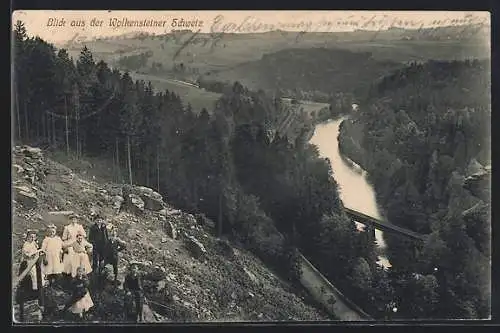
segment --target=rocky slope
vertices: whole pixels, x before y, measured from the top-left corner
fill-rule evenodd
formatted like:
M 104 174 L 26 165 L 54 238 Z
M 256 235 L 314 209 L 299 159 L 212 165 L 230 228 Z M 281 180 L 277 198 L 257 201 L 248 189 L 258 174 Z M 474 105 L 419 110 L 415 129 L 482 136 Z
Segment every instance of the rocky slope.
M 255 256 L 228 240 L 216 238 L 213 231 L 213 222 L 203 216 L 194 216 L 175 209 L 163 200 L 161 195 L 148 188 L 108 183 L 104 184 L 86 180 L 68 168 L 45 157 L 41 150 L 25 146 L 16 146 L 13 152 L 13 220 L 12 225 L 13 247 L 13 272 L 17 273 L 24 233 L 28 227 L 37 229 L 39 242 L 43 239 L 46 225 L 53 223 L 57 225 L 59 235 L 67 221 L 67 215 L 71 210 L 82 216 L 81 223 L 88 229 L 92 212 L 99 211 L 118 231 L 119 237 L 127 243 L 127 249 L 121 254 L 118 280 L 123 281 L 126 265 L 130 260 L 137 260 L 143 263 L 143 268 L 147 302 L 145 309 L 145 320 L 149 322 L 162 321 L 214 321 L 319 320 L 329 318 L 326 314 L 314 306 L 305 292 L 297 289 L 278 277 Z M 88 320 L 97 322 L 122 320 L 123 306 L 123 291 L 121 285 L 112 284 L 112 274 L 107 274 L 108 282 L 102 290 L 90 289 L 95 306 Z M 45 306 L 60 307 L 69 295 L 62 287 L 45 289 Z M 71 321 L 59 311 L 54 311 L 44 320 L 53 321 Z M 28 320 L 39 321 L 33 306 L 27 305 Z M 14 319 L 18 309 L 14 304 Z

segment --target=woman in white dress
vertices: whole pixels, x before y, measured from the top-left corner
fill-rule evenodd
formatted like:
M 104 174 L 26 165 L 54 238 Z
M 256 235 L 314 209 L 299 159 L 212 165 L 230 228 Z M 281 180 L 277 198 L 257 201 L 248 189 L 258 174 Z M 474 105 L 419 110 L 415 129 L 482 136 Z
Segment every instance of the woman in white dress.
M 92 271 L 92 269 L 89 258 L 89 253 L 92 253 L 93 247 L 89 242 L 84 239 L 84 235 L 82 232 L 78 232 L 76 237 L 76 241 L 69 243 L 64 243 L 62 247 L 70 249 L 67 256 L 68 258 L 68 266 L 64 269 L 68 269 L 68 273 L 73 277 L 75 277 L 77 273 L 77 269 L 82 266 L 85 270 L 86 274 L 90 274 Z
M 28 230 L 27 233 L 26 240 L 22 247 L 23 261 L 27 261 L 33 258 L 38 254 L 43 253 L 41 249 L 39 249 L 37 242 L 37 236 L 36 231 L 32 230 Z M 37 271 L 36 266 L 33 266 L 29 273 L 31 279 L 32 285 L 32 290 L 38 290 L 37 277 Z M 43 278 L 42 280 L 42 286 L 43 284 Z
M 63 272 L 66 274 L 71 274 L 73 270 L 72 268 L 73 248 L 69 245 L 73 244 L 76 240 L 78 233 L 82 233 L 85 238 L 86 236 L 85 230 L 82 225 L 78 223 L 78 214 L 72 213 L 69 217 L 70 221 L 69 225 L 65 226 L 62 237 L 64 253 L 63 258 Z
M 44 264 L 42 268 L 43 273 L 48 280 L 52 284 L 58 275 L 62 273 L 63 269 L 63 265 L 61 259 L 63 251 L 62 247 L 63 245 L 62 239 L 56 235 L 56 229 L 57 231 L 56 225 L 52 224 L 48 226 L 48 230 L 49 234 L 45 237 L 42 243 L 42 250 L 45 254 L 45 260 Z

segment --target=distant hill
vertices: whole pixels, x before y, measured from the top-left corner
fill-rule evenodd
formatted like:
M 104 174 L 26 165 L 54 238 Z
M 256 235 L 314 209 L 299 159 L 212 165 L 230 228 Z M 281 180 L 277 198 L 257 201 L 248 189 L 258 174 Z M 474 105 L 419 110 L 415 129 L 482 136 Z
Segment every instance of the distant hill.
M 361 93 L 367 89 L 373 80 L 383 76 L 402 65 L 396 62 L 376 60 L 370 53 L 357 53 L 341 49 L 317 48 L 309 49 L 289 49 L 265 55 L 260 60 L 245 63 L 229 70 L 224 70 L 207 77 L 217 81 L 234 81 L 238 80 L 244 85 L 252 89 L 261 89 L 271 91 L 281 90 L 285 95 L 295 95 L 305 93 L 327 96 L 338 93 Z M 306 98 L 309 96 L 300 96 Z
M 194 34 L 188 31 L 152 36 L 138 33 L 109 38 L 79 42 L 63 43 L 55 46 L 67 48 L 71 55 L 77 55 L 85 43 L 98 59 L 102 59 L 111 64 L 117 63 L 120 57 L 134 55 L 149 51 L 153 52 L 145 69 L 150 68 L 153 63 L 161 63 L 164 69 L 169 70 L 176 64 L 182 63 L 195 73 L 204 74 L 211 71 L 231 68 L 239 64 L 260 59 L 265 54 L 272 53 L 291 48 L 310 48 L 314 47 L 341 48 L 357 52 L 371 52 L 375 59 L 403 62 L 432 59 L 437 60 L 460 60 L 466 58 L 489 58 L 489 47 L 484 41 L 489 38 L 489 31 L 473 26 L 446 27 L 423 29 L 392 29 L 381 31 L 358 30 L 350 32 L 315 32 L 300 34 L 296 32 L 276 31 L 263 33 L 214 35 L 205 33 Z

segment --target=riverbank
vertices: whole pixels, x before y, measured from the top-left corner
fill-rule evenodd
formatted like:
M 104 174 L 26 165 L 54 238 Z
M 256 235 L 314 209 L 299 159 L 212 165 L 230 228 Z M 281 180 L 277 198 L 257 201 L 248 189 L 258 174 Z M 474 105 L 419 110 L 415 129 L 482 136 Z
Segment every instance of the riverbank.
M 335 180 L 339 186 L 339 194 L 344 206 L 363 213 L 378 219 L 382 218 L 377 202 L 375 192 L 371 184 L 367 180 L 367 173 L 358 162 L 354 160 L 349 156 L 344 156 L 340 149 L 339 141 L 341 124 L 343 124 L 348 117 L 344 116 L 315 126 L 314 134 L 309 142 L 318 147 L 321 156 L 329 159 Z M 377 246 L 378 257 L 379 259 L 377 263 L 385 268 L 392 267 L 385 254 L 386 243 L 382 232 L 376 229 L 375 235 Z

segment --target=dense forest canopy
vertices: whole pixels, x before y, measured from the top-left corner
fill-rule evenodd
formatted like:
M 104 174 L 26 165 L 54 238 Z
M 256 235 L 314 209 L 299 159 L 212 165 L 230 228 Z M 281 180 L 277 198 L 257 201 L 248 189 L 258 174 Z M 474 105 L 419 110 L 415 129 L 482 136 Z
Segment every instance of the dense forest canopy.
M 362 165 L 368 172 L 387 217 L 391 222 L 430 235 L 426 244 L 419 246 L 387 235 L 390 259 L 398 279 L 407 280 L 410 273 L 417 272 L 427 277 L 428 281 L 417 279 L 428 291 L 434 290 L 434 316 L 461 318 L 488 318 L 490 306 L 490 245 L 491 229 L 489 196 L 475 193 L 465 186 L 471 176 L 478 178 L 487 177 L 490 161 L 490 124 L 491 120 L 489 62 L 473 60 L 448 62 L 429 61 L 423 64 L 412 64 L 376 82 L 357 114 L 343 124 L 340 136 L 341 150 Z M 429 309 L 417 309 L 411 304 L 413 297 L 407 297 L 408 287 L 397 287 L 409 310 L 422 317 L 429 316 Z M 482 192 L 488 193 L 489 181 L 482 181 Z
M 369 87 L 372 81 L 383 76 L 392 70 L 402 67 L 402 64 L 385 60 L 375 60 L 369 52 L 353 52 L 338 48 L 330 48 L 316 47 L 314 48 L 295 48 L 282 50 L 274 53 L 263 55 L 260 60 L 246 63 L 236 66 L 230 70 L 223 71 L 201 78 L 201 80 L 231 81 L 238 79 L 245 85 L 254 89 L 262 89 L 269 92 L 279 91 L 286 96 L 292 96 L 299 99 L 307 99 L 322 102 L 330 102 L 337 93 L 349 93 L 359 96 L 363 95 Z

